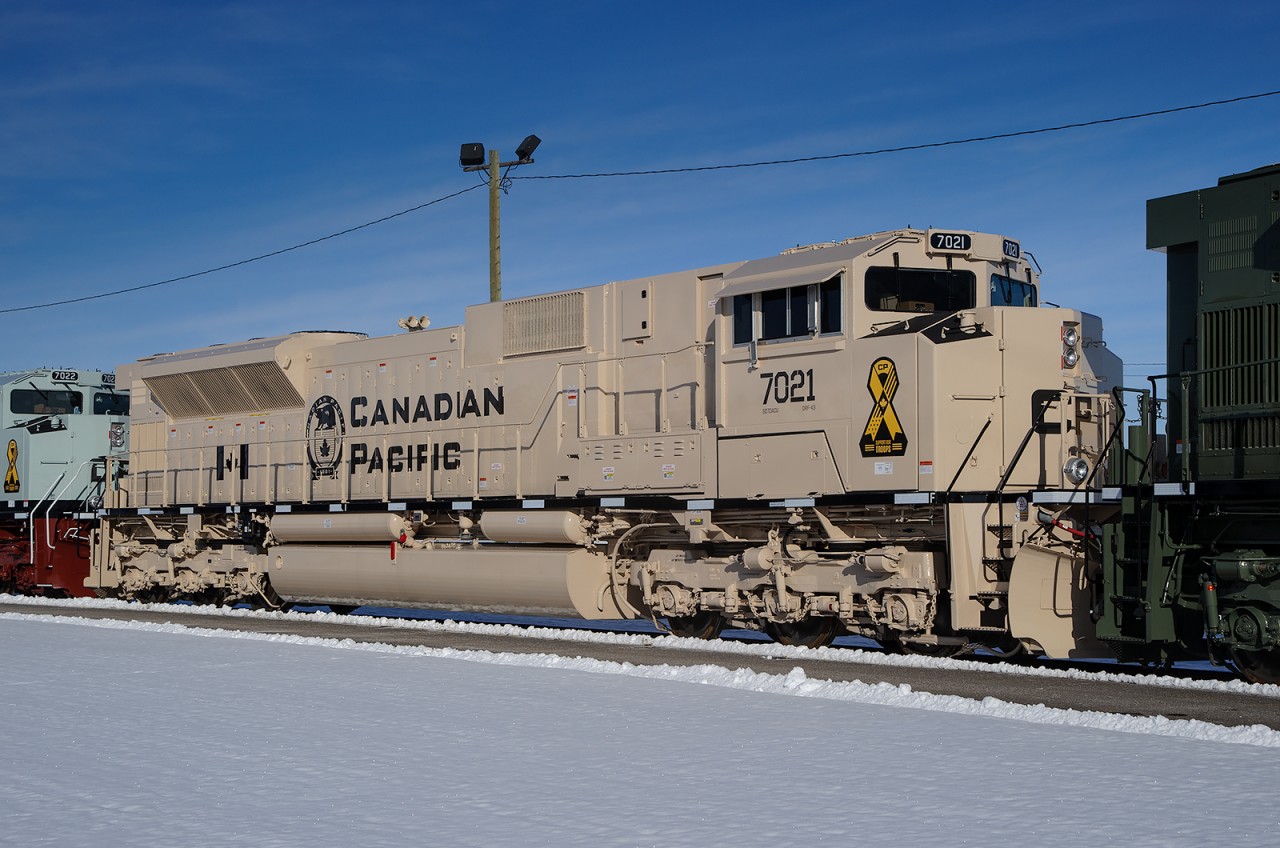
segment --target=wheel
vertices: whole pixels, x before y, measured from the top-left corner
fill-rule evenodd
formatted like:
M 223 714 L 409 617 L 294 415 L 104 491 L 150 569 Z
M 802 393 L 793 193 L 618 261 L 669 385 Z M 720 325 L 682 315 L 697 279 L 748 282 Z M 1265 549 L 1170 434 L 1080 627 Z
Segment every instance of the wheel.
M 995 642 L 982 645 L 982 648 L 997 658 L 1006 660 L 1021 656 L 1025 653 L 1025 647 L 1022 642 L 1010 636 Z
M 152 604 L 167 603 L 171 600 L 169 593 L 165 588 L 157 586 L 152 586 L 133 593 L 129 599 L 141 604 Z
M 1233 663 L 1242 676 L 1254 683 L 1280 683 L 1280 649 L 1274 649 L 1262 651 L 1256 651 L 1232 648 L 1231 655 Z
M 666 619 L 672 634 L 679 637 L 685 638 L 709 640 L 717 637 L 723 628 L 724 618 L 716 611 L 702 611 L 689 616 L 671 616 Z
M 225 590 L 210 588 L 197 593 L 190 597 L 191 602 L 196 605 L 224 607 L 226 600 L 226 594 Z
M 797 622 L 764 622 L 764 630 L 773 640 L 783 645 L 814 648 L 830 645 L 838 631 L 838 619 L 825 617 L 810 617 Z
M 902 653 L 916 655 L 940 658 L 949 658 L 958 656 L 966 652 L 971 647 L 967 644 L 928 644 L 903 641 L 899 643 Z

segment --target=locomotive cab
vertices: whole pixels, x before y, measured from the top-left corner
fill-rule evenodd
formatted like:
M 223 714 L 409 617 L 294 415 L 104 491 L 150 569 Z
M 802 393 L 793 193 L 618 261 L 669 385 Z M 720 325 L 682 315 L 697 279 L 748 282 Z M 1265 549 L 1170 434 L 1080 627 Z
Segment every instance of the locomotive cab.
M 128 419 L 128 394 L 115 388 L 114 373 L 95 371 L 37 369 L 0 375 L 0 431 L 5 449 L 4 495 L 0 497 L 0 585 L 19 591 L 77 595 L 87 595 L 83 582 L 88 570 L 88 530 L 101 504 L 109 457 L 123 458 Z

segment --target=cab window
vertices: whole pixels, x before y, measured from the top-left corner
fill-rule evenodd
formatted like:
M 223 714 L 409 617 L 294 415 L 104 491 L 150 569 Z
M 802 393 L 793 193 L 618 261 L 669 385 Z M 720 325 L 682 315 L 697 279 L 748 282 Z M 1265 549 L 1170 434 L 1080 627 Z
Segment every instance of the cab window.
M 865 281 L 865 301 L 868 308 L 874 311 L 884 311 L 930 313 L 974 308 L 976 304 L 976 275 L 968 270 L 920 269 L 889 267 L 872 267 L 867 270 Z
M 798 339 L 841 332 L 841 296 L 840 275 L 821 283 L 781 288 L 734 296 L 732 303 L 733 331 L 733 344 L 747 344 L 753 341 L 776 341 Z
M 1037 306 L 1036 288 L 1030 283 L 1020 281 L 998 274 L 993 274 L 991 278 L 991 305 L 996 306 L 1017 306 L 1032 307 Z
M 127 416 L 129 412 L 129 395 L 119 394 L 95 392 L 93 414 L 106 415 Z
M 9 411 L 14 414 L 80 414 L 83 409 L 83 401 L 81 392 L 64 390 L 14 389 L 10 396 Z

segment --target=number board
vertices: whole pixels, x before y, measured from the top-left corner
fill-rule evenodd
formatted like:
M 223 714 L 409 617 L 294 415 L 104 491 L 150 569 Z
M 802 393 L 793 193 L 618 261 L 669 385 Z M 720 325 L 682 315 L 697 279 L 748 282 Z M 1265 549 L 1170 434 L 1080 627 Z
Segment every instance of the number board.
M 114 386 L 116 383 L 116 376 L 112 373 L 103 373 L 101 380 L 103 386 Z
M 962 233 L 934 232 L 930 234 L 930 245 L 933 250 L 968 252 L 972 246 L 972 240 L 970 234 Z
M 1015 260 L 1020 258 L 1021 254 L 1020 249 L 1020 244 L 1016 241 L 1009 239 L 1003 239 L 1003 252 L 1005 256 Z
M 78 382 L 79 378 L 79 374 L 75 371 L 64 370 L 62 371 L 53 371 L 51 375 L 51 380 L 55 382 Z

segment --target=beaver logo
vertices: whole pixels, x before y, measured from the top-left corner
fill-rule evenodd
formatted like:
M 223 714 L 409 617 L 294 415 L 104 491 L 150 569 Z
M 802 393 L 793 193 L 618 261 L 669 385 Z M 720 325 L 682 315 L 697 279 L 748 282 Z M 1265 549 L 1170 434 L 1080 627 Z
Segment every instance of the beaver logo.
M 339 402 L 331 396 L 320 396 L 313 404 L 308 415 L 306 430 L 308 460 L 313 481 L 323 477 L 336 479 L 342 456 L 346 425 Z

